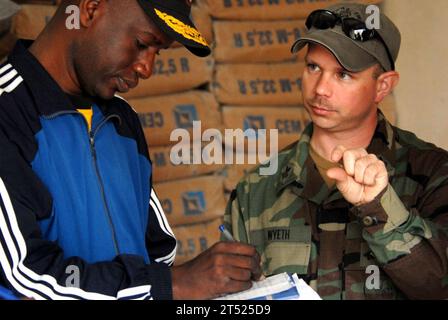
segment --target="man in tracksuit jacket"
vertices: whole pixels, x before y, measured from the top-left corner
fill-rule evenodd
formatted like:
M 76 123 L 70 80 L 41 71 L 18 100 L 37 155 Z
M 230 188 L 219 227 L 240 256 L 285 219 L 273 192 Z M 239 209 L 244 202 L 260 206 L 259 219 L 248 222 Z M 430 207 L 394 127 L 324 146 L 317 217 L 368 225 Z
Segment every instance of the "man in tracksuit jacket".
M 0 66 L 0 283 L 19 295 L 35 299 L 202 299 L 247 289 L 260 274 L 259 257 L 253 246 L 229 242 L 218 243 L 195 259 L 180 266 L 172 267 L 175 257 L 176 241 L 151 182 L 152 168 L 143 132 L 137 115 L 123 99 L 115 96 L 116 91 L 123 93 L 136 86 L 139 78 L 150 78 L 155 56 L 159 50 L 168 48 L 175 39 L 199 56 L 208 55 L 211 51 L 189 18 L 190 4 L 188 0 L 151 0 L 123 1 L 82 0 L 78 1 L 63 1 L 55 16 L 35 42 L 20 40 L 6 62 Z M 67 5 L 78 5 L 80 29 L 74 30 L 65 27 Z

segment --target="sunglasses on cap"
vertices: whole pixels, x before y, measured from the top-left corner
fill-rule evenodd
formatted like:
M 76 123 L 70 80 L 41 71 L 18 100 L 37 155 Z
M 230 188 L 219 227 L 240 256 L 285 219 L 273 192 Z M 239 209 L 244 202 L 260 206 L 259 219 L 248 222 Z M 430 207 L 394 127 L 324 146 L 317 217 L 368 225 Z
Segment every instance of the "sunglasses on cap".
M 316 10 L 309 15 L 305 23 L 308 30 L 313 27 L 317 29 L 330 29 L 334 28 L 336 24 L 341 25 L 341 27 L 346 36 L 355 41 L 363 42 L 375 39 L 379 40 L 383 45 L 390 61 L 392 70 L 395 70 L 395 66 L 394 61 L 388 47 L 383 39 L 376 30 L 367 28 L 364 22 L 354 18 L 343 18 L 336 14 L 328 10 Z

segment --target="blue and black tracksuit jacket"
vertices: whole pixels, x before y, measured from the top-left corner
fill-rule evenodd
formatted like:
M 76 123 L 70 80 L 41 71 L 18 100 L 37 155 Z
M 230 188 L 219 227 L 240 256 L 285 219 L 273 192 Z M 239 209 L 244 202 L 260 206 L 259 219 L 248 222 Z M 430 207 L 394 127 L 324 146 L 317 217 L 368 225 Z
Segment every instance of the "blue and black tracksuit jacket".
M 175 258 L 176 241 L 151 183 L 152 169 L 144 136 L 137 114 L 124 100 L 117 98 L 107 101 L 94 101 L 93 106 L 92 128 L 90 132 L 85 118 L 32 54 L 26 48 L 31 44 L 20 40 L 6 62 L 0 66 L 0 284 L 8 287 L 19 294 L 37 299 L 172 299 L 170 266 Z

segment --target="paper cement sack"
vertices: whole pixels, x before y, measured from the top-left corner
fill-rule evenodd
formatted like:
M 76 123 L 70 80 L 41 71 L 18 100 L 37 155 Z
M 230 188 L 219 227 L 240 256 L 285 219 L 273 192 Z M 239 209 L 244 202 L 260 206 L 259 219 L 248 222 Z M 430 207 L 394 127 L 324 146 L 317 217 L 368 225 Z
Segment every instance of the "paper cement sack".
M 292 54 L 290 49 L 293 42 L 305 32 L 305 24 L 304 20 L 286 20 L 284 21 L 214 21 L 213 28 L 216 40 L 216 45 L 214 52 L 216 62 L 248 63 L 269 62 L 275 62 L 299 60 L 303 60 L 306 50 L 302 50 L 297 54 Z
M 206 0 L 211 15 L 216 19 L 237 20 L 271 20 L 294 19 L 301 19 L 306 18 L 311 11 L 324 8 L 333 4 L 344 2 L 368 3 L 369 4 L 382 2 L 379 0 L 357 0 L 353 1 L 347 0 L 343 1 L 337 0 Z
M 261 107 L 255 108 L 251 107 L 229 106 L 223 106 L 223 122 L 225 128 L 239 128 L 243 130 L 252 129 L 267 129 L 266 135 L 267 139 L 266 146 L 268 152 L 272 137 L 275 138 L 269 129 L 277 129 L 278 135 L 278 151 L 300 138 L 300 135 L 309 122 L 309 118 L 304 108 L 299 106 L 295 107 Z M 257 139 L 258 134 L 250 139 Z M 225 141 L 226 145 L 229 142 Z
M 53 16 L 56 11 L 57 7 L 56 6 L 39 4 L 26 4 L 21 6 L 22 8 L 17 15 L 13 19 L 12 31 L 18 38 L 27 39 L 36 39 L 38 35 L 44 28 Z
M 150 157 L 152 161 L 153 173 L 153 182 L 158 182 L 169 181 L 201 175 L 214 172 L 224 168 L 224 164 L 208 164 L 204 163 L 196 164 L 179 164 L 177 165 L 172 163 L 170 156 L 173 146 L 165 146 L 163 147 L 153 147 L 149 148 Z M 190 151 L 191 154 L 194 151 Z
M 215 77 L 211 87 L 218 101 L 224 104 L 247 105 L 298 105 L 302 103 L 301 84 L 301 78 L 304 67 L 304 63 L 274 63 L 270 64 L 224 64 L 216 66 Z
M 154 63 L 152 76 L 148 79 L 140 81 L 138 86 L 122 96 L 127 99 L 173 93 L 180 92 L 192 89 L 211 81 L 213 66 L 213 61 L 211 57 L 202 58 L 195 56 L 182 46 L 181 48 L 172 48 L 160 51 L 160 55 L 156 59 Z
M 222 223 L 222 218 L 218 218 L 208 222 L 184 226 L 174 227 L 173 231 L 177 239 L 177 251 L 174 265 L 178 265 L 192 259 L 202 252 L 207 249 L 220 240 L 220 233 L 218 228 Z
M 213 44 L 212 18 L 208 12 L 208 8 L 200 1 L 198 1 L 193 4 L 191 11 L 192 20 L 197 28 L 209 44 Z
M 178 180 L 169 182 L 158 183 L 154 185 L 156 191 L 167 218 L 171 226 L 191 224 L 211 220 L 223 216 L 226 204 L 224 196 L 224 178 L 217 176 L 202 176 L 195 178 Z
M 177 144 L 177 141 L 170 141 L 170 136 L 173 130 L 179 128 L 188 130 L 190 132 L 191 140 L 193 140 L 192 127 L 193 129 L 193 121 L 201 121 L 202 130 L 209 128 L 219 128 L 222 126 L 218 103 L 211 93 L 204 91 L 190 91 L 188 92 L 170 95 L 128 100 L 129 104 L 135 109 L 139 116 L 141 124 L 143 128 L 148 145 L 153 146 L 163 146 Z

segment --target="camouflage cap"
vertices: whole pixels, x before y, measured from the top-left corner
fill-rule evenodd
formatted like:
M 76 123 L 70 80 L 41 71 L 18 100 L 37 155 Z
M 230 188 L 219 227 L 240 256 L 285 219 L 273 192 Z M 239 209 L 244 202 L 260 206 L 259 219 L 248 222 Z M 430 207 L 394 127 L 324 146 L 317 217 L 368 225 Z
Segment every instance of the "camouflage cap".
M 296 40 L 291 49 L 292 53 L 296 53 L 308 44 L 313 43 L 322 45 L 332 52 L 342 66 L 346 69 L 353 72 L 358 72 L 378 63 L 387 71 L 392 70 L 393 67 L 385 47 L 386 45 L 394 62 L 396 61 L 399 52 L 401 37 L 399 30 L 389 18 L 381 13 L 379 22 L 380 27 L 376 31 L 384 41 L 384 45 L 379 39 L 374 39 L 364 42 L 353 40 L 344 33 L 341 26 L 338 23 L 334 28 L 322 29 L 311 27 L 304 36 Z M 352 3 L 354 4 L 339 4 L 328 7 L 326 10 L 330 11 L 343 18 L 354 18 L 364 22 L 368 20 L 369 15 L 366 11 L 367 5 Z

